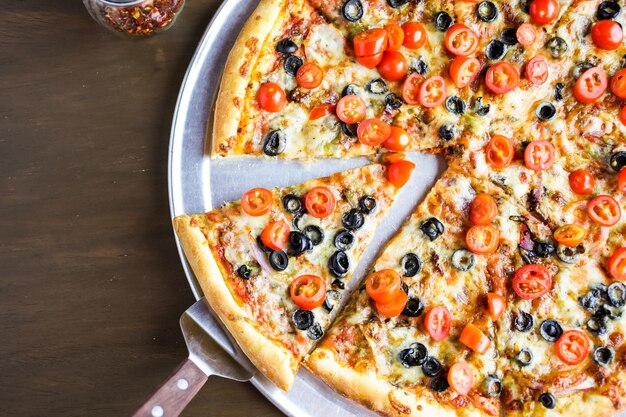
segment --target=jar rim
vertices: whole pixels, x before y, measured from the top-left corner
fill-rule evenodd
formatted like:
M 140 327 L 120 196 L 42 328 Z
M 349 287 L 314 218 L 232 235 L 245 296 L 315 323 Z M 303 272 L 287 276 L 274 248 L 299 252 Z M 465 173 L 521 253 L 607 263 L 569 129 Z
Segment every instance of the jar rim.
M 135 5 L 141 3 L 146 2 L 146 0 L 96 0 L 107 5 L 116 6 L 128 6 Z

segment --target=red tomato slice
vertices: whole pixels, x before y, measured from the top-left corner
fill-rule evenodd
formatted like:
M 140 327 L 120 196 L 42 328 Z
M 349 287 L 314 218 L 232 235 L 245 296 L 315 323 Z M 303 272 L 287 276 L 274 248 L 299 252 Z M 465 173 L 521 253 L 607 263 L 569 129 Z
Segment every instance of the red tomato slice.
M 370 118 L 372 119 L 367 119 L 360 123 L 357 129 L 357 135 L 360 142 L 365 145 L 370 146 L 378 146 L 387 140 L 391 133 L 390 126 L 377 118 Z
M 473 323 L 468 323 L 463 330 L 459 338 L 460 342 L 475 352 L 481 354 L 485 354 L 489 348 L 491 344 L 491 340 L 477 327 Z
M 603 69 L 598 67 L 594 67 L 587 70 L 576 80 L 574 90 L 574 95 L 579 102 L 584 103 L 592 103 L 598 100 L 604 93 L 607 87 L 607 76 Z
M 493 253 L 497 250 L 499 243 L 500 233 L 498 229 L 491 225 L 475 225 L 470 228 L 466 234 L 466 242 L 468 249 L 474 253 L 483 255 Z
M 548 67 L 548 63 L 547 59 L 543 56 L 537 55 L 528 62 L 526 66 L 526 75 L 530 81 L 534 84 L 539 85 L 543 84 L 547 80 L 549 71 Z
M 528 46 L 532 45 L 535 41 L 537 37 L 537 32 L 533 25 L 527 23 L 523 23 L 517 28 L 516 32 L 516 36 L 519 43 L 523 46 Z
M 376 303 L 376 306 L 379 313 L 388 318 L 396 317 L 401 314 L 405 307 L 408 300 L 408 295 L 402 290 L 397 293 L 394 299 L 388 303 Z
M 383 144 L 384 147 L 390 150 L 395 151 L 402 151 L 406 150 L 409 146 L 411 142 L 411 138 L 405 129 L 395 126 L 391 126 L 391 133 L 389 137 Z
M 614 279 L 621 281 L 626 281 L 626 247 L 617 248 L 611 257 L 608 262 L 608 268 L 610 273 Z
M 611 80 L 610 88 L 615 95 L 620 98 L 626 99 L 626 68 L 620 70 L 615 74 Z
M 406 184 L 410 178 L 412 172 L 416 165 L 413 162 L 405 160 L 397 160 L 399 161 L 392 162 L 387 169 L 387 178 L 396 188 L 400 188 Z
M 281 221 L 272 222 L 264 229 L 261 235 L 261 240 L 264 245 L 276 251 L 281 250 L 284 248 L 289 238 L 290 230 L 289 225 L 285 222 L 281 220 Z
M 402 27 L 404 34 L 404 39 L 403 44 L 406 48 L 413 49 L 418 49 L 422 47 L 426 42 L 427 38 L 427 33 L 425 27 L 419 23 L 413 22 L 406 22 Z
M 487 71 L 485 77 L 486 87 L 495 94 L 504 94 L 509 92 L 516 88 L 519 83 L 519 72 L 513 65 L 507 62 L 499 62 L 492 65 Z
M 366 109 L 367 109 L 365 101 L 358 96 L 350 94 L 341 98 L 337 105 L 336 109 L 337 117 L 345 123 L 350 124 L 358 123 L 364 119 L 366 114 Z
M 537 140 L 528 144 L 524 153 L 524 158 L 525 166 L 529 169 L 536 170 L 538 171 L 548 169 L 553 165 L 555 158 L 555 148 L 550 142 L 543 140 Z
M 558 357 L 564 362 L 571 365 L 575 365 L 584 361 L 590 353 L 590 343 L 588 338 L 581 330 L 569 330 L 564 332 L 555 344 Z
M 322 305 L 326 296 L 326 286 L 323 280 L 319 276 L 311 275 L 301 275 L 293 280 L 290 285 L 290 295 L 296 305 L 305 310 L 312 310 Z
M 316 107 L 312 109 L 309 116 L 309 120 L 312 121 L 319 119 L 329 114 L 332 114 L 335 110 L 335 105 L 333 104 L 326 104 L 324 105 L 316 106 Z
M 437 306 L 428 311 L 426 315 L 425 314 L 424 325 L 426 330 L 434 340 L 439 341 L 446 339 L 449 336 L 451 328 L 451 315 L 448 309 L 444 306 Z
M 587 213 L 591 220 L 601 226 L 609 227 L 618 223 L 621 218 L 621 209 L 619 203 L 611 197 L 607 195 L 601 195 L 590 200 L 587 206 Z
M 469 217 L 472 222 L 477 225 L 486 225 L 492 222 L 498 216 L 498 209 L 496 201 L 491 195 L 483 193 L 479 193 L 473 200 L 470 205 Z
M 381 60 L 377 67 L 379 74 L 385 79 L 391 81 L 399 81 L 406 75 L 408 68 L 408 64 L 406 59 L 403 54 L 397 51 L 385 51 Z
M 624 106 L 620 111 L 619 118 L 621 123 L 626 126 L 626 106 Z
M 427 79 L 421 84 L 418 97 L 419 103 L 423 106 L 429 108 L 435 107 L 443 103 L 447 95 L 447 87 L 444 79 L 440 76 L 432 76 Z
M 273 195 L 271 191 L 263 188 L 254 188 L 243 194 L 241 201 L 242 210 L 249 215 L 257 217 L 266 214 L 271 208 L 273 201 Z
M 384 27 L 387 32 L 388 43 L 387 46 L 387 50 L 392 51 L 398 50 L 402 46 L 404 39 L 405 35 L 403 29 L 399 25 L 395 24 L 389 24 Z
M 380 53 L 371 55 L 363 56 L 357 56 L 357 61 L 363 65 L 364 66 L 371 69 L 376 67 L 381 61 L 383 57 L 383 53 L 382 52 Z
M 569 224 L 560 227 L 555 231 L 553 236 L 556 241 L 562 245 L 569 247 L 575 247 L 579 245 L 584 239 L 586 235 L 586 229 L 576 224 Z
M 261 86 L 257 94 L 257 99 L 260 107 L 265 110 L 271 112 L 277 112 L 283 109 L 286 103 L 286 96 L 284 91 L 281 86 L 275 83 L 269 82 Z
M 479 61 L 475 58 L 460 56 L 454 59 L 451 64 L 449 70 L 449 74 L 454 83 L 458 88 L 462 88 L 468 85 L 478 74 L 481 67 Z
M 462 395 L 467 395 L 473 387 L 474 383 L 474 376 L 472 370 L 469 365 L 465 362 L 457 362 L 452 366 L 448 372 L 447 379 L 450 386 L 458 393 Z
M 530 3 L 529 9 L 529 13 L 532 21 L 537 24 L 545 24 L 549 23 L 553 21 L 558 17 L 559 11 L 559 4 L 557 0 L 535 0 Z
M 492 167 L 500 169 L 508 166 L 512 162 L 514 155 L 514 148 L 510 141 L 507 137 L 500 135 L 494 135 L 486 147 L 485 152 L 486 159 Z
M 594 188 L 595 184 L 595 180 L 592 174 L 588 171 L 584 169 L 580 169 L 572 172 L 569 176 L 569 184 L 571 188 L 574 193 L 582 195 L 586 195 L 591 194 Z
M 453 54 L 459 56 L 467 56 L 472 54 L 477 48 L 479 43 L 477 34 L 466 25 L 457 23 L 453 25 L 447 30 L 445 38 L 445 45 L 448 51 Z
M 623 39 L 623 32 L 620 24 L 612 20 L 600 20 L 593 25 L 591 32 L 591 36 L 593 41 L 598 48 L 606 50 L 613 50 L 617 49 L 621 46 Z
M 322 82 L 324 78 L 324 73 L 321 67 L 315 63 L 309 62 L 302 65 L 298 70 L 296 76 L 296 80 L 298 84 L 302 87 L 306 89 L 313 89 L 319 86 Z
M 495 293 L 488 293 L 487 296 L 489 315 L 493 321 L 497 321 L 501 317 L 504 312 L 506 305 L 506 301 L 505 297 Z
M 622 194 L 626 194 L 626 169 L 623 168 L 619 173 L 618 176 L 618 191 L 622 193 Z
M 324 186 L 319 186 L 311 189 L 307 194 L 305 198 L 305 204 L 308 214 L 317 218 L 323 218 L 327 217 L 334 212 L 336 205 L 336 201 L 334 195 L 330 189 Z
M 403 84 L 402 91 L 402 96 L 404 100 L 407 104 L 414 105 L 419 104 L 419 94 L 420 88 L 425 79 L 423 76 L 417 73 L 413 73 L 407 77 Z
M 402 292 L 401 279 L 399 274 L 394 269 L 384 269 L 375 272 L 369 275 L 366 281 L 366 290 L 369 296 L 375 301 L 379 303 L 389 303 L 395 298 L 398 292 Z
M 382 53 L 387 47 L 387 30 L 380 28 L 375 28 L 358 33 L 353 39 L 354 52 L 357 57 L 362 56 L 376 55 Z
M 552 284 L 552 279 L 547 269 L 540 265 L 530 264 L 522 267 L 517 271 L 512 282 L 512 287 L 518 296 L 523 299 L 534 299 L 542 296 L 551 290 Z

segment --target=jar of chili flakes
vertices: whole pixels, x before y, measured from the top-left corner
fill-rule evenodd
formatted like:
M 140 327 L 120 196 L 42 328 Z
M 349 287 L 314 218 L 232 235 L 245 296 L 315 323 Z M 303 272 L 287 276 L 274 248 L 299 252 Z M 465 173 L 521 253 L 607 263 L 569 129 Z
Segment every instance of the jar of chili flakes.
M 185 0 L 83 0 L 86 7 L 92 17 L 104 26 L 113 31 L 139 37 L 145 37 L 164 30 L 170 27 L 183 7 Z

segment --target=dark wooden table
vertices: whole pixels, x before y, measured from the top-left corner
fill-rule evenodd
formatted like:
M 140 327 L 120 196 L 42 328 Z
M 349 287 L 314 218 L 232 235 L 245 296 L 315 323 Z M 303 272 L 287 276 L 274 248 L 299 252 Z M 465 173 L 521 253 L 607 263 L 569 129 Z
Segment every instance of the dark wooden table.
M 91 20 L 81 1 L 3 0 L 0 7 L 0 384 L 0 416 L 128 416 L 187 354 L 178 325 L 178 316 L 194 301 L 184 276 L 175 247 L 168 208 L 167 183 L 167 153 L 170 124 L 181 80 L 201 35 L 220 2 L 216 0 L 190 0 L 173 28 L 164 34 L 138 41 L 116 37 Z M 183 415 L 190 416 L 277 416 L 282 415 L 250 385 L 212 378 Z

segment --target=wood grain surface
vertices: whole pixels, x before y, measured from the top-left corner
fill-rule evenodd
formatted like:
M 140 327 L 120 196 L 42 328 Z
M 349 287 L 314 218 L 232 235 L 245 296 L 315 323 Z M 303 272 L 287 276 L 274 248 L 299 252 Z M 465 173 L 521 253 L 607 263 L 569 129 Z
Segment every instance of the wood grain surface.
M 187 354 L 178 325 L 178 317 L 193 302 L 175 248 L 168 207 L 167 184 L 167 154 L 170 123 L 182 77 L 205 28 L 220 2 L 216 0 L 189 0 L 173 29 L 149 39 L 135 40 L 115 36 L 91 20 L 80 0 L 1 0 L 0 9 L 0 325 L 0 416 L 126 416 L 137 408 Z M 183 415 L 188 416 L 275 416 L 282 415 L 250 385 L 212 377 Z

